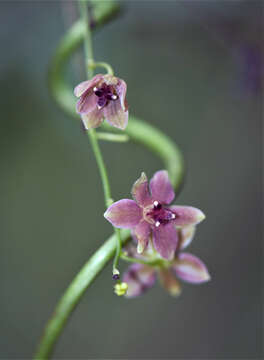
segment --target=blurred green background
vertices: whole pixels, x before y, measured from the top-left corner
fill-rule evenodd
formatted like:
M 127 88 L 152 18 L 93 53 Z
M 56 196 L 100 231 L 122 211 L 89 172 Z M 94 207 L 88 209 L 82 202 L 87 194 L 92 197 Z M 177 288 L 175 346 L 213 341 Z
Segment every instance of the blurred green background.
M 166 359 L 256 359 L 261 357 L 261 146 L 263 18 L 261 1 L 199 1 L 125 1 L 123 15 L 94 35 L 94 51 L 96 59 L 109 62 L 114 67 L 116 74 L 127 81 L 130 111 L 161 129 L 175 140 L 183 151 L 187 169 L 186 182 L 176 203 L 197 206 L 206 213 L 207 219 L 199 227 L 190 251 L 198 256 L 208 265 L 212 278 L 210 283 L 200 286 L 184 285 L 182 297 L 173 299 L 158 285 L 139 299 L 131 300 L 116 297 L 112 291 L 111 264 L 106 268 L 84 297 L 59 341 L 54 357 L 58 359 Z M 0 65 L 1 87 L 1 309 L 0 358 L 5 359 L 27 359 L 31 357 L 47 320 L 64 290 L 86 260 L 113 231 L 103 217 L 104 205 L 100 180 L 89 143 L 78 122 L 64 115 L 51 99 L 47 86 L 47 65 L 61 37 L 77 15 L 75 2 L 23 1 L 1 1 L 0 8 L 1 61 Z M 143 170 L 150 176 L 163 166 L 157 158 L 140 146 L 130 143 L 124 145 L 103 143 L 102 147 L 109 172 L 115 200 L 129 196 L 131 186 Z M 74 57 L 71 72 L 74 87 L 83 78 L 82 60 L 78 54 Z

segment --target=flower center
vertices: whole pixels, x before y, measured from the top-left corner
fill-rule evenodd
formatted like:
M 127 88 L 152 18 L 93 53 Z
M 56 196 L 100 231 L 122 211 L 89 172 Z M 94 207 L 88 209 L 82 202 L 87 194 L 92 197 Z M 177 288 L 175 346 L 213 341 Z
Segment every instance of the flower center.
M 158 227 L 161 225 L 165 225 L 174 220 L 175 220 L 177 215 L 169 209 L 163 207 L 163 205 L 157 201 L 154 201 L 152 206 L 146 210 L 148 211 L 145 212 L 145 217 L 146 221 L 147 221 L 156 227 Z
M 98 108 L 100 109 L 107 105 L 110 101 L 114 101 L 118 99 L 118 95 L 117 95 L 115 90 L 113 86 L 112 85 L 108 85 L 105 83 L 103 83 L 99 88 L 95 87 L 93 88 L 94 94 L 98 97 L 97 104 Z

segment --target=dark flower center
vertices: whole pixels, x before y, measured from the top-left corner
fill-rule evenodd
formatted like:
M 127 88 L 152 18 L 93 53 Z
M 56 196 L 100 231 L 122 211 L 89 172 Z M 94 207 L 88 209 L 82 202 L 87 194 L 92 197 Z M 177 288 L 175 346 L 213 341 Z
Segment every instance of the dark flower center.
M 117 274 L 115 274 L 112 276 L 113 280 L 119 280 L 120 276 Z
M 98 108 L 100 109 L 107 105 L 110 101 L 114 101 L 118 99 L 118 95 L 116 93 L 115 89 L 112 85 L 108 85 L 105 83 L 103 83 L 100 88 L 94 87 L 93 92 L 94 90 L 94 94 L 98 97 L 97 104 Z
M 159 227 L 161 225 L 165 225 L 172 221 L 176 219 L 177 215 L 172 211 L 171 210 L 164 207 L 163 206 L 162 204 L 157 201 L 154 201 L 152 209 L 147 212 L 147 218 L 149 218 L 150 222 L 155 224 L 156 227 Z

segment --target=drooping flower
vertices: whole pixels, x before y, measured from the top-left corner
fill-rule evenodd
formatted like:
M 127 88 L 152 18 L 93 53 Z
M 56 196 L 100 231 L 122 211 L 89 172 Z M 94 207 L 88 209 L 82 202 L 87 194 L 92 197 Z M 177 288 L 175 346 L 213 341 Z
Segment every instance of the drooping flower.
M 150 182 L 150 191 L 149 193 L 148 181 L 146 176 L 143 172 L 141 176 L 132 187 L 132 195 L 135 200 L 125 199 L 121 200 L 114 203 L 108 208 L 104 215 L 107 220 L 115 227 L 131 229 L 133 237 L 137 240 L 138 244 L 137 248 L 138 253 L 142 253 L 147 246 L 151 237 L 154 246 L 156 250 L 163 258 L 171 260 L 173 258 L 178 242 L 178 234 L 175 227 L 179 227 L 197 224 L 205 218 L 205 216 L 202 211 L 196 208 L 188 206 L 167 206 L 175 197 L 174 191 L 170 182 L 167 171 L 162 170 L 155 173 Z
M 74 90 L 75 97 L 79 97 L 76 107 L 76 111 L 80 114 L 86 130 L 100 126 L 104 118 L 105 118 L 108 123 L 113 126 L 123 130 L 126 128 L 128 121 L 128 109 L 125 97 L 126 97 L 126 91 L 127 87 L 125 81 L 111 75 L 106 75 L 98 74 L 90 80 L 85 81 L 76 86 Z
M 198 284 L 206 282 L 210 280 L 210 276 L 206 266 L 199 258 L 189 253 L 181 251 L 191 242 L 195 230 L 195 226 L 188 226 L 177 230 L 179 239 L 178 245 L 173 258 L 171 262 L 165 261 L 160 261 L 158 266 L 151 266 L 137 263 L 130 266 L 124 274 L 123 281 L 127 283 L 128 287 L 126 294 L 126 297 L 135 297 L 142 294 L 154 285 L 157 278 L 158 277 L 163 287 L 173 296 L 178 296 L 181 292 L 181 287 L 178 279 L 194 284 Z M 157 257 L 149 245 L 144 254 L 139 255 L 134 251 L 134 256 L 145 260 L 153 260 Z

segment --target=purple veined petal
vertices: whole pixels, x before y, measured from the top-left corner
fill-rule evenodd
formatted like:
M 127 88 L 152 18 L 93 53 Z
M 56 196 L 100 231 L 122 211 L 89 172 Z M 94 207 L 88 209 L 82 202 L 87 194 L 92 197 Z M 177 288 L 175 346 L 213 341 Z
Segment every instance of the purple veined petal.
M 89 80 L 82 82 L 76 86 L 74 90 L 74 94 L 76 97 L 80 97 L 81 96 L 86 92 L 92 89 L 103 77 L 103 75 L 101 74 L 97 74 L 90 80 Z
M 182 250 L 184 249 L 191 243 L 194 236 L 196 230 L 196 226 L 194 225 L 190 225 L 188 226 L 183 227 L 179 229 L 178 228 L 179 242 L 179 249 Z
M 90 112 L 94 110 L 97 106 L 97 102 L 98 98 L 97 97 L 92 90 L 86 94 L 80 97 L 81 98 L 77 101 L 76 108 L 76 112 L 80 114 L 85 114 Z
M 145 222 L 147 221 L 142 220 L 133 230 L 133 234 L 136 238 L 138 242 L 137 251 L 140 254 L 144 251 L 148 244 L 149 240 L 150 233 L 151 229 L 149 223 Z
M 128 121 L 128 111 L 126 111 L 122 108 L 120 98 L 116 100 L 110 101 L 103 109 L 104 115 L 107 122 L 111 125 L 115 127 L 123 130 L 126 128 Z
M 199 258 L 191 254 L 187 253 L 180 253 L 174 263 L 173 268 L 175 271 L 177 276 L 181 279 L 187 282 L 192 283 L 197 283 L 195 284 L 206 282 L 210 280 L 210 276 L 206 266 L 205 265 Z
M 119 78 L 118 84 L 116 86 L 116 90 L 118 95 L 120 99 L 121 106 L 125 112 L 126 110 L 127 112 L 127 105 L 125 100 L 126 96 L 127 86 L 124 80 L 120 79 Z
M 166 259 L 171 260 L 173 259 L 178 242 L 178 235 L 174 225 L 170 223 L 162 226 L 162 223 L 159 227 L 155 227 L 153 230 L 153 240 L 154 246 L 157 251 L 162 257 Z
M 162 285 L 172 296 L 179 296 L 181 292 L 181 287 L 179 282 L 171 271 L 167 269 L 160 269 L 158 273 L 159 274 L 159 278 Z
M 81 116 L 85 129 L 88 130 L 92 128 L 96 128 L 99 127 L 103 120 L 103 116 L 102 111 L 95 107 L 93 111 L 89 111 L 91 112 L 85 114 L 81 114 Z
M 142 209 L 138 206 L 134 200 L 126 199 L 121 200 L 114 203 L 108 208 L 104 214 L 104 217 L 114 226 L 118 228 L 131 228 L 135 227 L 139 223 L 142 218 Z
M 170 206 L 170 210 L 176 215 L 175 220 L 173 221 L 176 226 L 196 225 L 206 218 L 205 217 L 204 213 L 200 210 L 194 207 L 188 206 Z
M 132 195 L 134 199 L 139 205 L 143 206 L 143 207 L 151 204 L 152 203 L 152 199 L 149 192 L 148 184 L 148 180 L 144 172 L 142 172 L 141 176 L 134 184 L 132 188 Z
M 132 264 L 124 274 L 123 278 L 122 280 L 128 284 L 128 288 L 127 292 L 125 296 L 129 298 L 135 297 L 140 295 L 142 294 L 147 290 L 154 285 L 156 277 L 156 274 L 154 268 L 145 265 L 139 264 Z
M 175 196 L 175 194 L 173 188 L 169 179 L 168 173 L 166 170 L 162 170 L 155 173 L 150 182 L 150 187 L 152 199 L 163 204 L 167 204 L 171 203 Z

